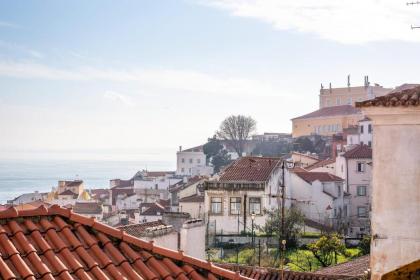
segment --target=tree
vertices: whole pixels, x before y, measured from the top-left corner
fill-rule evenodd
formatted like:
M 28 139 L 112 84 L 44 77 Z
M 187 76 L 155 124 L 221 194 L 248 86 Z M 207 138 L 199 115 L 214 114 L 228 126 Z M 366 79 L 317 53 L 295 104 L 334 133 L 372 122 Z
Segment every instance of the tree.
M 255 155 L 259 155 L 269 157 L 277 157 L 282 156 L 290 152 L 292 149 L 291 145 L 285 141 L 267 141 L 265 142 L 261 142 L 257 143 L 252 153 Z
M 211 163 L 213 165 L 215 173 L 219 172 L 221 167 L 225 166 L 231 162 L 231 157 L 220 142 L 216 137 L 212 137 L 203 147 L 203 150 L 206 155 L 206 159 L 207 163 Z
M 360 250 L 360 255 L 365 255 L 370 254 L 371 236 L 366 234 L 360 242 L 358 246 L 358 247 Z
M 299 151 L 300 152 L 311 152 L 311 153 L 315 152 L 314 144 L 312 142 L 308 137 L 303 136 L 296 139 L 293 144 L 295 150 Z
M 286 243 L 289 248 L 297 246 L 297 243 L 301 229 L 304 224 L 304 215 L 299 209 L 295 207 L 290 208 L 285 210 L 284 224 L 285 226 L 284 230 Z M 265 224 L 264 228 L 265 232 L 273 234 L 277 236 L 281 236 L 282 232 L 281 225 L 281 217 L 278 210 L 273 210 L 268 213 L 268 217 Z
M 345 255 L 345 246 L 341 240 L 340 236 L 335 233 L 334 234 L 321 236 L 317 241 L 309 244 L 308 248 L 323 267 L 327 267 L 335 263 L 336 265 L 338 255 Z
M 245 142 L 256 129 L 256 122 L 253 118 L 240 115 L 233 115 L 228 117 L 222 122 L 218 131 L 217 132 L 217 136 L 221 139 L 225 140 L 232 146 L 240 158 L 243 154 L 244 146 Z

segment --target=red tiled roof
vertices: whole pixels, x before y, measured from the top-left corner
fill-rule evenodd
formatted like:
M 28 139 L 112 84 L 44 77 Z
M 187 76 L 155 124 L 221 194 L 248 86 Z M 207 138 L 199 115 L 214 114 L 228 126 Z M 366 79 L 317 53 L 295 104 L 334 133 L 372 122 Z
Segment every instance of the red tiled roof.
M 220 178 L 219 181 L 241 181 L 264 182 L 268 180 L 274 169 L 278 166 L 281 161 L 281 158 L 258 157 L 242 157 L 234 162 L 225 169 Z
M 100 223 L 93 219 L 74 213 L 70 210 L 55 205 L 47 209 L 43 206 L 33 210 L 26 210 L 18 211 L 13 207 L 1 212 L 0 217 L 1 224 L 0 229 L 0 278 L 5 280 L 20 279 L 30 280 L 41 279 L 66 279 L 101 280 L 114 279 L 123 280 L 142 279 L 153 280 L 162 279 L 169 280 L 177 279 L 181 280 L 192 279 L 213 279 L 222 278 L 235 280 L 248 279 L 234 272 L 216 266 L 209 262 L 185 255 L 180 251 L 174 251 L 153 244 L 129 235 L 123 231 Z
M 361 113 L 360 109 L 358 109 L 350 105 L 341 105 L 339 106 L 325 107 L 310 113 L 291 119 L 293 120 L 302 119 L 306 119 L 324 117 L 338 116 L 347 115 L 354 115 L 359 114 Z
M 143 236 L 147 229 L 157 227 L 161 227 L 168 226 L 161 221 L 163 220 L 157 220 L 159 221 L 155 221 L 138 224 L 127 225 L 118 227 L 118 229 L 120 229 L 126 232 L 131 235 L 138 237 L 139 237 Z
M 320 161 L 305 168 L 305 169 L 309 171 L 314 169 L 335 163 L 335 158 L 327 158 L 327 159 Z
M 354 259 L 347 262 L 328 267 L 324 268 L 321 269 L 315 272 L 315 274 L 326 275 L 333 275 L 354 276 L 359 276 L 364 275 L 364 272 L 369 268 L 370 264 L 370 257 L 369 255 L 365 255 Z
M 218 266 L 234 271 L 240 272 L 240 275 L 251 278 L 257 280 L 274 280 L 281 279 L 281 270 L 273 268 L 260 267 L 256 267 L 234 264 L 217 264 Z M 348 279 L 359 279 L 352 277 L 348 276 L 336 275 L 325 275 L 317 274 L 309 272 L 299 272 L 284 270 L 284 280 L 325 280 Z
M 73 210 L 75 213 L 84 214 L 101 214 L 103 211 L 101 204 L 100 204 L 97 202 L 76 202 L 73 208 Z
M 204 202 L 204 195 L 200 195 L 194 194 L 194 195 L 186 197 L 181 198 L 180 197 L 179 202 L 184 203 L 195 203 Z
M 378 107 L 383 106 L 383 107 L 414 106 L 420 106 L 420 86 L 413 88 L 391 93 L 386 95 L 377 97 L 373 99 L 360 102 L 356 102 L 356 107 Z
M 144 202 L 140 205 L 140 209 L 142 209 L 144 205 L 145 206 L 148 208 L 146 209 L 139 214 L 143 215 L 154 216 L 158 215 L 158 216 L 162 215 L 165 210 L 165 207 L 155 202 L 156 203 L 152 203 L 146 206 Z
M 60 193 L 58 194 L 60 195 L 71 195 L 76 196 L 77 194 L 68 189 Z
M 305 181 L 309 183 L 311 183 L 317 180 L 321 181 L 322 182 L 332 182 L 343 181 L 343 179 L 339 177 L 334 175 L 327 172 L 295 172 L 295 174 Z
M 369 146 L 365 145 L 358 145 L 343 154 L 343 157 L 347 158 L 351 158 L 355 159 L 360 158 L 372 158 L 372 150 Z

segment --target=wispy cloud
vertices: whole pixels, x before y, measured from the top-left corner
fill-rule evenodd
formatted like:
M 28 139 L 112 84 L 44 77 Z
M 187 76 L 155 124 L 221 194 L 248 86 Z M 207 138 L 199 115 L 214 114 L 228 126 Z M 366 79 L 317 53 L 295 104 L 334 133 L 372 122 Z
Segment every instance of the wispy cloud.
M 0 76 L 27 79 L 40 79 L 53 80 L 76 81 L 100 81 L 123 82 L 134 82 L 143 86 L 159 89 L 165 89 L 178 90 L 192 92 L 216 94 L 255 95 L 261 96 L 274 95 L 279 96 L 279 90 L 273 85 L 264 81 L 243 78 L 209 74 L 197 71 L 165 69 L 112 69 L 89 67 L 85 67 L 74 69 L 63 69 L 30 62 L 0 61 Z
M 0 27 L 13 28 L 20 28 L 20 26 L 14 23 L 4 21 L 0 21 Z
M 1 41 L 0 39 L 0 48 L 3 48 L 11 51 L 14 52 L 22 53 L 29 57 L 39 59 L 44 57 L 44 55 L 40 52 L 31 48 L 18 44 L 9 42 Z
M 117 102 L 122 104 L 128 107 L 134 107 L 135 104 L 134 103 L 131 98 L 123 94 L 115 92 L 116 91 L 106 91 L 103 96 L 104 98 L 113 102 Z
M 289 30 L 306 33 L 314 34 L 322 38 L 344 43 L 357 44 L 379 41 L 392 40 L 411 41 L 420 42 L 420 36 L 418 32 L 414 32 L 410 29 L 411 24 L 420 24 L 420 13 L 416 7 L 406 6 L 405 1 L 385 0 L 321 0 L 317 1 L 309 0 L 199 0 L 199 3 L 228 11 L 233 16 L 254 18 L 268 23 L 281 30 Z

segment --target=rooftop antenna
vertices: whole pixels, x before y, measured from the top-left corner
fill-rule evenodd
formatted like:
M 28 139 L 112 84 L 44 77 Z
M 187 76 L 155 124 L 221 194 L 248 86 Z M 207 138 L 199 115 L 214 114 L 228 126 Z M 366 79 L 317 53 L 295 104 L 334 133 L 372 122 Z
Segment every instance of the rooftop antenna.
M 420 1 L 414 1 L 410 2 L 407 2 L 406 5 L 409 6 L 420 5 Z M 411 25 L 411 29 L 413 30 L 416 29 L 420 29 L 420 26 L 415 26 Z

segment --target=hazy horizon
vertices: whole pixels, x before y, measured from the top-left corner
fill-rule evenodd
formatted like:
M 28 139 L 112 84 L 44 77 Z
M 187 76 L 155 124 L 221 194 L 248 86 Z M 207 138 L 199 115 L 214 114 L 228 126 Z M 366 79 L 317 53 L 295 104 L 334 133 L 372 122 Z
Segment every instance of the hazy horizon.
M 37 159 L 46 160 L 71 159 L 175 161 L 175 154 L 180 145 L 186 148 L 202 144 L 213 135 L 224 118 L 232 114 L 252 116 L 257 122 L 257 132 L 291 132 L 291 118 L 317 110 L 320 84 L 345 87 L 350 73 L 352 86 L 362 86 L 364 75 L 369 75 L 370 81 L 388 87 L 419 82 L 418 73 L 420 30 L 411 30 L 410 25 L 420 25 L 420 6 L 407 6 L 405 2 L 392 0 L 342 1 L 325 0 L 314 3 L 308 0 L 294 1 L 219 0 L 137 1 L 84 1 L 79 0 L 68 2 L 44 1 L 3 1 L 0 5 L 0 159 Z

